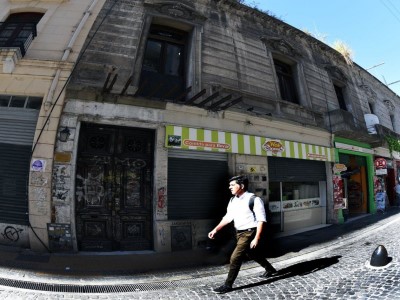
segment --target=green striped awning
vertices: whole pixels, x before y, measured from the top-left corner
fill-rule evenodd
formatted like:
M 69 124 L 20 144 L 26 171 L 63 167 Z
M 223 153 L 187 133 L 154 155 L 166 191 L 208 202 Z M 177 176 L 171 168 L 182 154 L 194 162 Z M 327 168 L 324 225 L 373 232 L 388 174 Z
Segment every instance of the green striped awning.
M 168 148 L 174 148 L 186 150 L 211 151 L 252 155 L 271 156 L 311 160 L 328 161 L 334 162 L 334 149 L 327 147 L 308 144 L 303 143 L 263 137 L 213 130 L 167 125 L 166 130 L 165 146 Z

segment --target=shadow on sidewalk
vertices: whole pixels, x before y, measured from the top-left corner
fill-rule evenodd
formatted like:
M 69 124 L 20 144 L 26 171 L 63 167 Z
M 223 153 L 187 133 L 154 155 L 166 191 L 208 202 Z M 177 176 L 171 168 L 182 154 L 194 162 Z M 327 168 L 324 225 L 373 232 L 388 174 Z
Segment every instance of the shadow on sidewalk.
M 272 233 L 269 237 L 269 246 L 266 252 L 268 258 L 274 258 L 279 257 L 291 252 L 298 252 L 313 245 L 329 242 L 355 232 L 363 229 L 378 222 L 398 214 L 400 214 L 400 208 L 389 207 L 384 213 L 366 214 L 363 216 L 352 219 L 353 218 L 348 219 L 344 224 L 335 224 L 322 228 L 282 237 L 275 237 Z
M 250 288 L 259 286 L 274 282 L 279 280 L 288 278 L 296 276 L 301 276 L 309 274 L 323 269 L 335 264 L 339 262 L 339 259 L 343 256 L 332 256 L 334 257 L 323 258 L 302 262 L 285 268 L 278 271 L 278 273 L 274 276 L 265 280 L 259 282 L 246 285 L 234 288 L 233 290 L 238 290 Z

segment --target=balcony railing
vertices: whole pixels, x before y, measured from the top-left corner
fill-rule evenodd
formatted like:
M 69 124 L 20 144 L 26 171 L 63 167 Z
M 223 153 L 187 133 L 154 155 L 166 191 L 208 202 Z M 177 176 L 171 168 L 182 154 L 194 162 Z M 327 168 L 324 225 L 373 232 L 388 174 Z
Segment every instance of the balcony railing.
M 20 50 L 22 56 L 24 56 L 31 43 L 33 39 L 37 36 L 36 23 L 24 23 L 4 22 L 0 22 L 0 48 L 16 48 Z

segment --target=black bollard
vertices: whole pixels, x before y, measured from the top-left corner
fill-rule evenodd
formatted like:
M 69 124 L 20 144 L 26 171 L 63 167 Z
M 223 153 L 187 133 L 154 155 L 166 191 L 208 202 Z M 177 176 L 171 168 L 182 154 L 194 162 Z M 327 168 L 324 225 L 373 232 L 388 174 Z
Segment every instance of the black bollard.
M 372 255 L 370 260 L 370 264 L 371 266 L 380 267 L 384 266 L 389 263 L 388 254 L 386 249 L 383 245 L 379 245 L 374 251 Z

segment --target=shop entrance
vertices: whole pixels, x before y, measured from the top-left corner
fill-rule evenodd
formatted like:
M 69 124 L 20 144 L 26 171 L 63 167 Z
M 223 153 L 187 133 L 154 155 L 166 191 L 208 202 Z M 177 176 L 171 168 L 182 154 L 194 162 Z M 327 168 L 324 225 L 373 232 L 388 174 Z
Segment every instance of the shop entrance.
M 367 213 L 368 194 L 367 169 L 367 163 L 365 157 L 361 156 L 342 154 L 340 154 L 340 163 L 345 164 L 348 169 L 340 175 L 344 181 L 344 197 L 347 198 L 348 204 L 348 209 L 344 210 L 345 217 L 351 217 L 355 215 L 360 214 Z
M 76 192 L 75 199 L 77 239 L 79 251 L 108 251 L 149 250 L 153 248 L 152 229 L 152 193 L 154 132 L 150 130 L 98 125 L 83 123 L 79 138 L 76 179 Z

